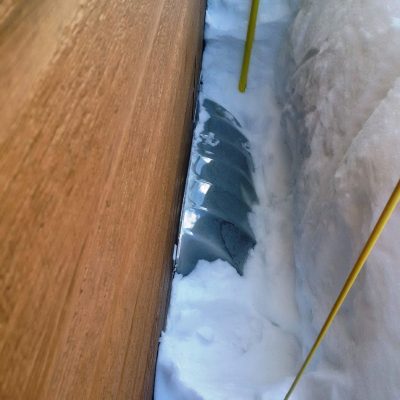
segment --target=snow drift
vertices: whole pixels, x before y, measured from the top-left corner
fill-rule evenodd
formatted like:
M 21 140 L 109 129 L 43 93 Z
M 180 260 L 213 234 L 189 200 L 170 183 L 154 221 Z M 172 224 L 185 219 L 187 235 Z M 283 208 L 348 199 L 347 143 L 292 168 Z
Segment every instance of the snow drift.
M 303 350 L 309 349 L 357 256 L 400 176 L 400 3 L 396 0 L 359 0 L 351 1 L 323 0 L 304 0 L 291 29 L 290 42 L 292 66 L 285 101 L 284 123 L 293 160 L 294 198 L 295 254 L 297 298 L 301 313 Z M 330 363 L 329 370 L 335 370 L 347 377 L 347 384 L 336 385 L 334 399 L 397 399 L 400 395 L 400 325 L 396 319 L 400 310 L 400 213 L 398 209 L 373 253 L 326 340 L 320 358 L 314 365 L 317 370 L 324 363 Z

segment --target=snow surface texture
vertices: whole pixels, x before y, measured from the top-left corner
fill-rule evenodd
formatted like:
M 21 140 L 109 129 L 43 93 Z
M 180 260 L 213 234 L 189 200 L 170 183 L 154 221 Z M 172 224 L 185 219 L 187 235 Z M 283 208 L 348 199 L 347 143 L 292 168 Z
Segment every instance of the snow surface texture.
M 295 219 L 295 253 L 297 297 L 301 315 L 303 352 L 308 350 L 336 297 L 349 271 L 400 176 L 400 2 L 396 0 L 341 0 L 304 0 L 291 31 L 291 49 L 292 65 L 287 93 L 282 100 L 287 102 L 284 114 L 293 160 Z M 326 373 L 341 371 L 341 383 L 331 380 L 332 392 L 325 399 L 395 400 L 400 398 L 400 325 L 397 320 L 400 309 L 400 212 L 397 210 L 372 255 L 326 339 L 314 367 L 318 370 L 324 361 L 331 364 Z
M 194 271 L 186 277 L 175 275 L 166 331 L 162 335 L 158 361 L 155 400 L 179 399 L 232 400 L 264 399 L 264 392 L 274 384 L 278 386 L 272 393 L 282 396 L 289 383 L 287 377 L 294 374 L 299 363 L 300 348 L 294 331 L 299 324 L 295 300 L 294 269 L 292 246 L 292 229 L 289 156 L 280 127 L 281 112 L 275 101 L 275 84 L 274 63 L 291 16 L 289 6 L 283 1 L 262 2 L 256 41 L 253 53 L 247 91 L 244 95 L 237 90 L 249 10 L 249 2 L 241 0 L 210 0 L 206 17 L 206 45 L 203 59 L 201 99 L 208 98 L 221 104 L 239 120 L 249 141 L 256 170 L 254 180 L 259 202 L 249 218 L 258 243 L 252 252 L 245 266 L 244 277 L 240 277 L 230 265 L 221 261 L 199 263 Z M 197 130 L 201 130 L 205 115 L 200 115 Z
M 303 0 L 286 43 L 284 31 L 292 21 L 297 0 L 262 0 L 246 95 L 238 93 L 237 87 L 250 1 L 239 0 L 209 0 L 206 22 L 206 45 L 203 62 L 203 83 L 200 96 L 219 102 L 238 118 L 249 140 L 256 167 L 255 182 L 260 204 L 254 208 L 250 221 L 258 242 L 246 265 L 243 279 L 225 262 L 200 262 L 194 272 L 187 277 L 175 276 L 166 330 L 162 335 L 157 370 L 155 400 L 281 400 L 321 326 L 361 248 L 400 175 L 400 3 L 396 0 Z M 292 396 L 292 400 L 395 400 L 400 398 L 400 325 L 397 321 L 400 304 L 400 213 L 397 209 L 315 359 Z M 275 100 L 276 88 L 280 95 L 279 103 Z

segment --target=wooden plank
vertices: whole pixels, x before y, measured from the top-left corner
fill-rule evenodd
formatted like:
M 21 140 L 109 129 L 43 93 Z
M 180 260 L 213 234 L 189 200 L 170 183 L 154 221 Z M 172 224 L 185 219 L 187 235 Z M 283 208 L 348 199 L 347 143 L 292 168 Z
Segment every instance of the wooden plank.
M 189 146 L 195 81 L 198 73 L 205 3 L 201 0 L 70 0 L 6 0 L 0 4 L 0 399 L 151 399 L 157 341 L 164 319 L 171 273 L 171 258 Z

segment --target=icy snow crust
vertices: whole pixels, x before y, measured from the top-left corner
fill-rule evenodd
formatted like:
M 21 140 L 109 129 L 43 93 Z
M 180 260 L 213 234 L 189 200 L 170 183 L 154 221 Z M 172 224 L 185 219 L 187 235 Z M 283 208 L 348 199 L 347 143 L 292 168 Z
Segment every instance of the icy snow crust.
M 292 26 L 292 17 L 297 1 L 262 0 L 247 93 L 238 94 L 237 87 L 250 1 L 236 0 L 209 0 L 206 21 L 206 45 L 203 62 L 201 98 L 210 98 L 225 107 L 239 120 L 250 143 L 256 169 L 254 180 L 260 202 L 249 217 L 258 243 L 246 264 L 243 279 L 225 262 L 200 262 L 188 277 L 175 275 L 166 331 L 162 335 L 157 368 L 155 400 L 275 400 L 282 399 L 323 322 L 364 242 L 400 175 L 400 3 L 396 0 L 323 0 L 303 0 Z M 296 400 L 394 400 L 400 398 L 400 325 L 397 321 L 400 304 L 400 214 L 397 210 L 314 361 L 291 398 Z M 290 24 L 290 37 L 286 40 L 286 30 Z M 205 117 L 200 115 L 198 130 Z

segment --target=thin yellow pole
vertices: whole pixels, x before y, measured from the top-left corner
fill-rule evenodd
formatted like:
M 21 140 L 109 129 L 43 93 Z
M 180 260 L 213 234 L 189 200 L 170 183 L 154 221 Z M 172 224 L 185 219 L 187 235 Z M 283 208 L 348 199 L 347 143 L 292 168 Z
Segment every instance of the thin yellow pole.
M 329 328 L 357 278 L 367 259 L 370 253 L 374 247 L 378 239 L 400 200 L 400 179 L 399 181 L 375 226 L 358 259 L 348 277 L 338 297 L 323 326 L 315 342 L 305 360 L 290 388 L 285 397 L 284 400 L 288 400 L 297 385 L 314 354 L 324 338 Z
M 259 5 L 259 0 L 252 0 L 251 10 L 250 15 L 244 52 L 242 66 L 239 84 L 239 92 L 245 92 L 247 84 L 247 80 L 249 68 L 252 49 L 255 36 L 257 17 Z

